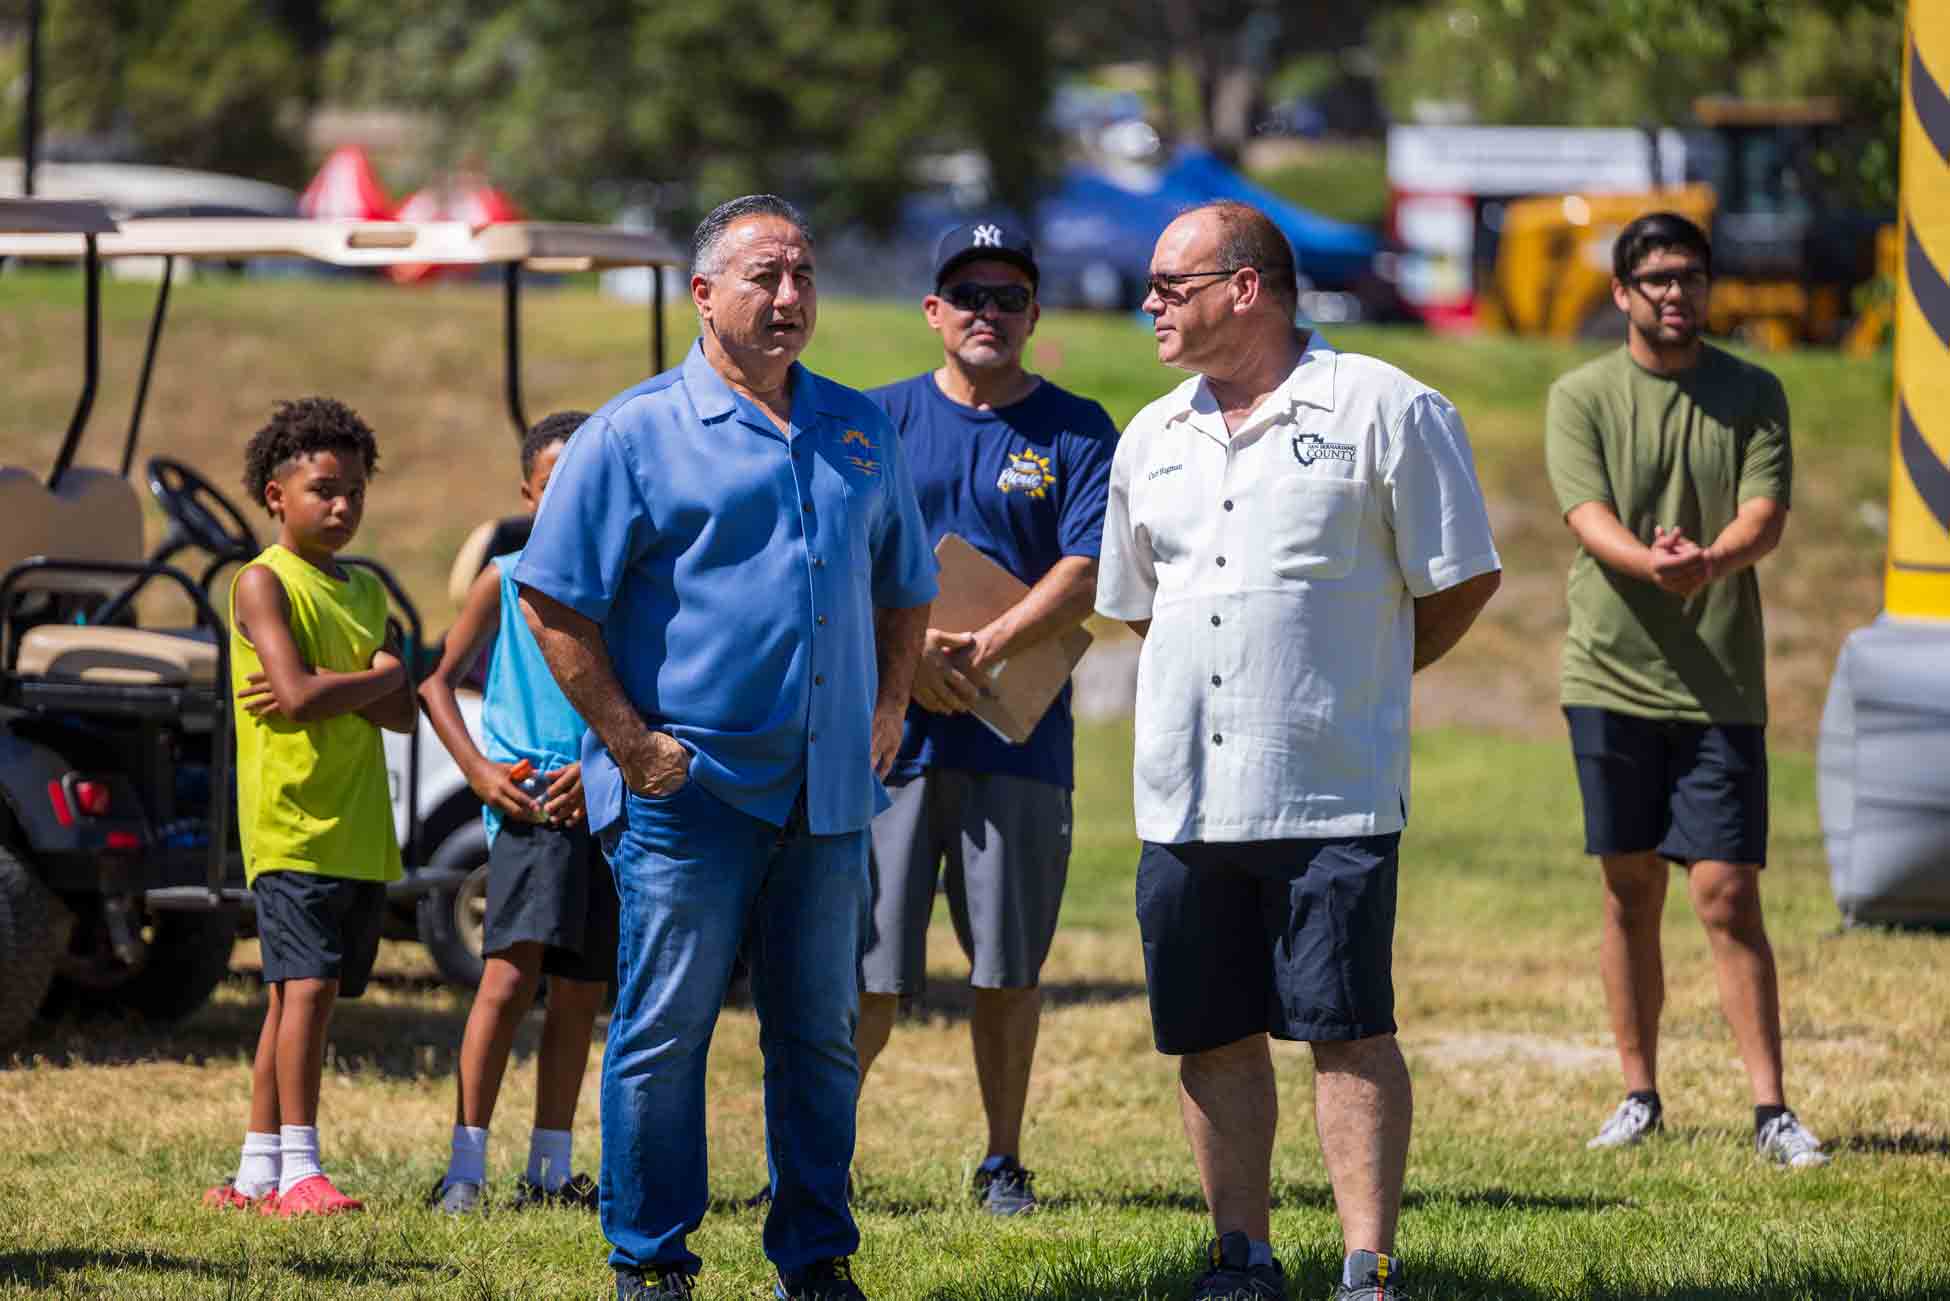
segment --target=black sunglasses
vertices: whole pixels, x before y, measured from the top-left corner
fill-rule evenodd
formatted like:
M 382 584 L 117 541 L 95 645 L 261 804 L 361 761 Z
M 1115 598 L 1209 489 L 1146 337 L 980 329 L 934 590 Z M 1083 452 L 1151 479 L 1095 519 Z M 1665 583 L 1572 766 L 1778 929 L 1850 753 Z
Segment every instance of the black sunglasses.
M 940 296 L 958 311 L 975 313 L 991 302 L 1003 313 L 1018 314 L 1027 310 L 1033 298 L 1031 289 L 1020 285 L 987 285 L 964 280 L 941 292 Z

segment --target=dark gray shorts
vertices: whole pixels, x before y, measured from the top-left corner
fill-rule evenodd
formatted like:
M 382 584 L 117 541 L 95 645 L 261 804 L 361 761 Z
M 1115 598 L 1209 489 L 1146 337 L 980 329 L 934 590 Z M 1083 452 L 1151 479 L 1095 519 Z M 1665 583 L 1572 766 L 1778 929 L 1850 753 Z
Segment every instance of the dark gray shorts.
M 1156 1046 L 1161 1053 L 1180 1055 L 1210 1051 L 1259 1033 L 1304 1042 L 1357 1040 L 1394 1033 L 1392 965 L 1400 832 L 1360 837 L 1242 842 L 1144 843 L 1138 865 L 1136 897 Z
M 296 979 L 337 979 L 340 999 L 356 999 L 363 993 L 376 957 L 386 906 L 385 884 L 290 870 L 271 870 L 260 873 L 252 883 L 264 983 L 271 984 Z
M 983 988 L 1026 988 L 1036 985 L 1056 930 L 1071 848 L 1071 793 L 1062 787 L 1030 779 L 936 768 L 890 791 L 894 804 L 872 823 L 873 922 L 862 967 L 864 990 L 880 994 L 917 994 L 925 990 L 926 937 L 943 860 L 950 914 L 962 948 L 971 961 L 971 985 Z
M 502 823 L 490 851 L 483 952 L 492 957 L 517 943 L 530 942 L 544 945 L 543 973 L 571 980 L 607 982 L 616 978 L 618 903 L 613 874 L 585 824 L 563 828 L 508 819 Z

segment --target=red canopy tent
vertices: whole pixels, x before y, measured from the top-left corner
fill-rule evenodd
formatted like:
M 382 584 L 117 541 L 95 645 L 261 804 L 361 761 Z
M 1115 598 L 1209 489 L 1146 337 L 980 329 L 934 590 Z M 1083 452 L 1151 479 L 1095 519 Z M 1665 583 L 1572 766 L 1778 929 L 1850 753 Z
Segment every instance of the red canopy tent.
M 429 186 L 415 192 L 403 201 L 394 216 L 403 221 L 451 220 L 464 222 L 476 230 L 491 224 L 522 220 L 522 213 L 505 193 L 478 177 L 468 177 L 446 186 Z M 414 283 L 438 274 L 442 269 L 426 264 L 390 266 L 387 273 L 398 283 Z
M 333 151 L 304 190 L 298 202 L 299 214 L 309 218 L 365 220 L 386 220 L 396 215 L 364 149 L 349 144 Z

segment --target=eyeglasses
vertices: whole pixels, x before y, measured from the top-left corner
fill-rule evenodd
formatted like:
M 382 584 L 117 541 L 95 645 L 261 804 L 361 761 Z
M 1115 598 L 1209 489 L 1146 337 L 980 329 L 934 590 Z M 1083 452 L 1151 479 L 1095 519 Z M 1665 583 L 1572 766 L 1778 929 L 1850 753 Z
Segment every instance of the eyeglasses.
M 1032 300 L 1032 292 L 1028 287 L 1020 285 L 989 285 L 964 280 L 941 292 L 940 296 L 957 310 L 972 313 L 978 312 L 992 302 L 1000 312 L 1017 315 L 1027 310 Z
M 1630 277 L 1628 283 L 1637 288 L 1649 298 L 1659 298 L 1665 296 L 1676 285 L 1686 294 L 1699 293 L 1709 285 L 1710 277 L 1705 270 L 1695 267 L 1647 272 Z

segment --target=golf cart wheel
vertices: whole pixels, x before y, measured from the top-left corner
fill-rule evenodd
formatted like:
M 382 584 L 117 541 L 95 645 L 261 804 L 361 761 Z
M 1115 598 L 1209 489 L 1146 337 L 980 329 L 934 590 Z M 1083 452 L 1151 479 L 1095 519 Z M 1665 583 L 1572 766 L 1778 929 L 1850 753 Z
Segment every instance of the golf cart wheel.
M 10 849 L 0 845 L 0 1051 L 21 1039 L 39 1012 L 53 977 L 56 958 L 53 900 L 44 887 Z
M 471 989 L 477 987 L 483 970 L 483 946 L 487 900 L 488 869 L 486 832 L 478 817 L 455 829 L 441 844 L 430 863 L 429 868 L 466 870 L 468 876 L 455 888 L 433 891 L 419 899 L 417 916 L 419 937 L 444 979 L 455 985 Z
M 140 932 L 148 950 L 138 962 L 129 965 L 112 952 L 99 925 L 77 925 L 75 942 L 60 963 L 46 1004 L 50 1014 L 68 1014 L 84 1020 L 130 1016 L 158 1023 L 181 1020 L 203 1007 L 228 973 L 240 916 L 236 906 L 202 911 L 163 910 L 145 913 Z

